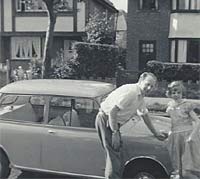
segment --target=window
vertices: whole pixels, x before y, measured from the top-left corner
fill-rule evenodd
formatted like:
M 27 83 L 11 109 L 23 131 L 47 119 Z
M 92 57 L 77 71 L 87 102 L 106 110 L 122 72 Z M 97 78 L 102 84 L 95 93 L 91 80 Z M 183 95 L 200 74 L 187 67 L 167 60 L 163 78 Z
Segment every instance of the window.
M 17 1 L 16 9 L 17 7 L 17 12 L 25 12 L 46 11 L 46 7 L 44 2 L 42 1 L 44 0 L 17 0 L 16 3 Z M 57 6 L 58 10 L 61 11 L 72 11 L 73 7 L 73 0 L 60 0 L 59 4 Z
M 99 105 L 94 100 L 85 98 L 81 98 L 61 97 L 52 97 L 50 101 L 49 118 L 48 123 L 49 125 L 60 126 L 82 127 L 90 128 L 94 128 L 95 124 L 95 119 L 98 111 Z
M 40 111 L 33 105 L 30 102 L 30 100 L 31 96 L 27 95 L 16 95 L 12 94 L 10 95 L 6 95 L 2 96 L 0 108 L 0 117 L 3 119 L 8 120 L 28 122 L 41 123 L 43 120 L 43 115 L 44 105 L 40 110 Z
M 76 42 L 72 40 L 64 40 L 64 56 L 66 60 L 68 60 L 72 58 L 74 54 L 73 53 L 73 44 Z
M 139 8 L 142 10 L 157 10 L 158 8 L 158 0 L 140 0 L 139 3 Z
M 37 59 L 41 58 L 41 45 L 40 38 L 38 37 L 12 37 L 11 40 L 12 55 L 12 59 L 30 59 L 34 58 Z
M 146 43 L 142 44 L 142 52 L 145 53 L 153 53 L 154 51 L 154 44 L 152 43 Z
M 43 4 L 43 0 L 17 0 L 17 11 L 20 12 L 36 11 L 45 11 L 46 9 L 46 7 L 44 3 Z
M 196 10 L 200 10 L 200 0 L 172 0 L 172 10 L 192 10 L 190 11 Z
M 192 63 L 199 63 L 200 61 L 200 40 L 194 39 L 189 39 L 185 40 L 172 40 L 171 43 L 171 62 L 180 62 L 187 63 L 185 62 Z
M 187 62 L 194 63 L 200 63 L 200 40 L 188 40 L 188 51 L 187 56 L 188 54 L 187 58 Z

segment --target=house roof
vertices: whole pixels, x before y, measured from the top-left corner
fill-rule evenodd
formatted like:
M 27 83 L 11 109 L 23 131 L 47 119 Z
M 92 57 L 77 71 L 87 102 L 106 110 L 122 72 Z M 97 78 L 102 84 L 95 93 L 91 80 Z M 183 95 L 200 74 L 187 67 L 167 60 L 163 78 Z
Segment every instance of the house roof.
M 113 10 L 117 12 L 119 11 L 115 8 L 115 7 L 113 3 L 109 0 L 96 0 L 97 2 L 102 3 L 106 5 L 112 9 Z
M 67 96 L 80 97 L 93 98 L 104 95 L 110 92 L 115 88 L 113 84 L 102 82 L 83 80 L 66 80 L 60 79 L 36 79 L 34 80 L 29 80 L 19 81 L 12 83 L 9 84 L 0 89 L 0 93 L 15 94 L 20 94 L 47 95 L 60 95 Z

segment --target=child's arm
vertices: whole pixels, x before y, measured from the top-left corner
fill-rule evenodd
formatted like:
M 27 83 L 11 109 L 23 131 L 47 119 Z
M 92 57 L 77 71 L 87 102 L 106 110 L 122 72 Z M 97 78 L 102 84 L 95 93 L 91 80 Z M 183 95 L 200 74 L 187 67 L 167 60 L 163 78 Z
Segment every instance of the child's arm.
M 189 140 L 190 140 L 195 136 L 198 131 L 199 133 L 200 127 L 200 121 L 196 113 L 192 110 L 193 111 L 190 111 L 189 115 L 190 115 L 192 119 L 196 122 L 195 126 L 188 139 Z

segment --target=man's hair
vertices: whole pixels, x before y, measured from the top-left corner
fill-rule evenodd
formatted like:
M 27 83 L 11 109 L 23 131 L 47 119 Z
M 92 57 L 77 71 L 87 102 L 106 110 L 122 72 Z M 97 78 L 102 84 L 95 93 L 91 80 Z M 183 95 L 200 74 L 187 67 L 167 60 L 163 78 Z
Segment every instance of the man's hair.
M 152 77 L 155 81 L 156 82 L 157 82 L 157 78 L 153 73 L 149 72 L 145 72 L 141 74 L 139 78 L 139 81 L 141 81 L 148 77 L 148 76 Z
M 182 94 L 183 93 L 185 92 L 185 88 L 182 82 L 183 81 L 174 81 L 170 83 L 167 88 L 166 95 L 168 97 L 172 96 L 171 95 L 172 90 L 178 88 L 182 90 Z

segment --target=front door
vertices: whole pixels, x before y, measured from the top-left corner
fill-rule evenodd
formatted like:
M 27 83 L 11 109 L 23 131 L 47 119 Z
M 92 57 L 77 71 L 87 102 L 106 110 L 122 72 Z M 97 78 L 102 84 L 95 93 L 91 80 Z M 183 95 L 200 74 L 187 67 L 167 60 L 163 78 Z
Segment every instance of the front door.
M 140 40 L 139 43 L 139 70 L 144 70 L 145 66 L 146 68 L 146 63 L 151 60 L 156 60 L 156 41 L 154 40 L 148 41 L 144 40 Z

